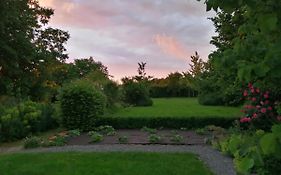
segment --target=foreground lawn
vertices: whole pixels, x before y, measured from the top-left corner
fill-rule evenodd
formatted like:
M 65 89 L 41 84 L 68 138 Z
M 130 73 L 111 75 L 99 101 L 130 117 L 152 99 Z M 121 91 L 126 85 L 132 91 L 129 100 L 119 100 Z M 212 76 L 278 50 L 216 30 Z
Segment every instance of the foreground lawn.
M 195 155 L 186 153 L 183 154 L 175 153 L 104 153 L 31 153 L 27 154 L 14 154 L 0 155 L 0 169 L 1 175 L 56 175 L 192 175 L 208 175 L 212 174 Z
M 153 100 L 154 104 L 150 107 L 131 107 L 123 109 L 111 115 L 115 117 L 188 117 L 241 117 L 240 107 L 211 106 L 205 106 L 198 104 L 197 98 L 157 98 Z

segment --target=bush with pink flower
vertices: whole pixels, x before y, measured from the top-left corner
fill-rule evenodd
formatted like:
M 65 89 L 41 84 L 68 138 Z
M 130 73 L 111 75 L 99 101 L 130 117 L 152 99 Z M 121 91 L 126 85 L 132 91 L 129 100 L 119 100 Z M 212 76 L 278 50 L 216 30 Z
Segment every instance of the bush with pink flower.
M 271 126 L 275 123 L 279 121 L 281 121 L 281 116 L 279 116 L 276 107 L 277 102 L 276 101 L 269 91 L 263 91 L 259 88 L 255 87 L 253 84 L 249 83 L 247 89 L 244 90 L 243 95 L 246 101 L 246 103 L 243 107 L 242 111 L 244 115 L 240 120 L 240 125 L 244 128 L 251 128 L 266 129 L 264 130 L 270 129 Z

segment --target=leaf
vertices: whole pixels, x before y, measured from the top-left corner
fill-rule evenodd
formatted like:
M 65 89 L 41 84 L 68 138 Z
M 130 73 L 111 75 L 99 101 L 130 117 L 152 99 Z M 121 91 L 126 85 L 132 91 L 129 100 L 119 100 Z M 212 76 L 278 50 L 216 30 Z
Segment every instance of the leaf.
M 274 125 L 272 128 L 272 132 L 275 136 L 276 137 L 280 140 L 281 140 L 281 124 L 277 125 Z
M 240 159 L 242 160 L 237 160 L 236 162 L 236 166 L 238 171 L 244 174 L 248 174 L 251 168 L 253 168 L 254 164 L 254 160 L 251 158 L 246 157 L 244 158 Z
M 269 67 L 263 63 L 260 63 L 253 67 L 255 73 L 258 77 L 262 77 L 266 76 L 266 74 L 270 71 L 270 67 Z
M 265 155 L 273 154 L 275 152 L 277 145 L 277 140 L 274 134 L 273 133 L 269 133 L 267 134 L 266 134 L 262 137 L 260 141 L 260 145 L 262 150 Z
M 239 146 L 241 142 L 241 137 L 238 136 L 238 135 L 234 135 L 230 138 L 229 142 L 229 146 L 228 144 L 230 152 L 234 155 L 234 154 L 238 149 Z
M 276 14 L 272 13 L 273 14 L 263 14 L 258 17 L 258 24 L 262 32 L 269 32 L 276 29 L 277 27 L 277 25 L 278 19 Z

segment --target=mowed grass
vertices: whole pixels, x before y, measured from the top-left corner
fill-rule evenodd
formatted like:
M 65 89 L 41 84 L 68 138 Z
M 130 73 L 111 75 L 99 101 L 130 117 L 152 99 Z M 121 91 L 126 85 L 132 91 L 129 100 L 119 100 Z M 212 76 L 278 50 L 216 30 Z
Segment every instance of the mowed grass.
M 156 98 L 152 100 L 154 101 L 153 106 L 147 107 L 130 107 L 122 109 L 115 113 L 110 115 L 116 117 L 150 117 L 187 117 L 185 118 L 194 117 L 239 117 L 243 114 L 240 111 L 240 107 L 213 106 L 204 106 L 199 104 L 196 98 Z
M 71 153 L 33 153 L 11 154 L 0 155 L 0 175 L 192 175 L 208 175 L 212 174 L 195 155 L 187 153 L 115 153 L 82 153 L 75 152 Z

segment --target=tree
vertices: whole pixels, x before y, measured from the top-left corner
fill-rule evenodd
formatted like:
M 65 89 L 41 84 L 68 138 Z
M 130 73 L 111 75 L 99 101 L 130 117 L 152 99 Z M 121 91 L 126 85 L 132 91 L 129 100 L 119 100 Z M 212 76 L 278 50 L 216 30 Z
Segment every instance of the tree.
M 280 29 L 281 25 L 281 15 L 280 10 L 281 6 L 281 2 L 277 0 L 253 1 L 239 1 L 239 3 L 235 3 L 231 1 L 209 0 L 205 1 L 208 10 L 215 9 L 219 15 L 219 11 L 223 11 L 227 16 L 236 21 L 232 37 L 227 39 L 231 46 L 221 50 L 219 54 L 212 55 L 217 67 L 223 68 L 224 74 L 229 75 L 231 71 L 235 79 L 238 79 L 239 83 L 244 84 L 247 82 L 252 82 L 257 86 L 264 89 L 271 89 L 275 97 L 280 100 L 281 86 L 281 69 L 280 71 L 281 61 L 280 59 L 281 53 L 280 45 L 281 41 L 281 33 Z M 220 28 L 222 29 L 231 26 L 223 22 Z
M 47 25 L 51 17 L 54 13 L 52 9 L 40 7 L 37 0 L 1 0 L 0 5 L 0 94 L 6 94 L 15 95 L 23 97 L 23 96 L 30 95 L 31 87 L 38 83 L 38 78 L 41 79 L 44 74 L 42 74 L 47 65 L 56 63 L 57 61 L 62 62 L 68 57 L 64 52 L 65 51 L 64 44 L 69 39 L 69 34 L 61 30 L 48 27 Z

